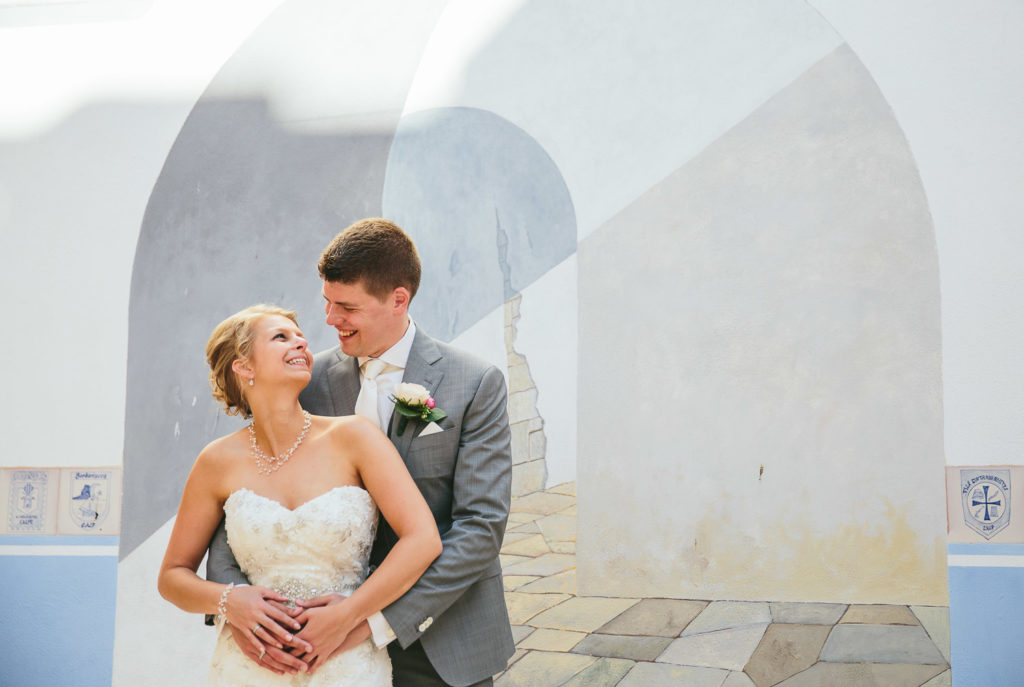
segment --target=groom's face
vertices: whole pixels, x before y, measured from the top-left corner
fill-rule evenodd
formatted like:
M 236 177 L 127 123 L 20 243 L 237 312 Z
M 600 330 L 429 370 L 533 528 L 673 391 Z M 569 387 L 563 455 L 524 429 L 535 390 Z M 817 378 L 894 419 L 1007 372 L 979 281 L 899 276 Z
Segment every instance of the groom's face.
M 342 351 L 349 356 L 358 357 L 363 356 L 378 357 L 396 343 L 404 334 L 408 325 L 407 309 L 408 303 L 407 291 L 403 288 L 397 288 L 382 301 L 366 291 L 361 281 L 349 283 L 323 281 L 323 291 L 327 324 L 337 330 Z

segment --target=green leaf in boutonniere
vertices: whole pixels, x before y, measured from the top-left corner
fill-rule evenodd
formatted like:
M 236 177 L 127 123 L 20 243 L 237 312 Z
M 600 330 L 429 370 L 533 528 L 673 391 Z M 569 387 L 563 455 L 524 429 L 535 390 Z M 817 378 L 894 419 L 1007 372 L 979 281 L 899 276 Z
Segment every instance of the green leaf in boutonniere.
M 395 410 L 400 415 L 397 428 L 397 435 L 401 436 L 405 430 L 409 419 L 414 418 L 419 419 L 424 422 L 438 422 L 447 417 L 447 413 L 438 407 L 426 388 L 418 384 L 403 383 L 399 384 L 391 398 L 395 405 Z

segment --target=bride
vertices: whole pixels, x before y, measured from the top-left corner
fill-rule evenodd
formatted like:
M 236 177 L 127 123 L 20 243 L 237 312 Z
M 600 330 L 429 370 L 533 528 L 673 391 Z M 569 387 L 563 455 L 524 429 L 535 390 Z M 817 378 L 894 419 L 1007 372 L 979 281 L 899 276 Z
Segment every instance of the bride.
M 357 416 L 334 418 L 310 416 L 299 406 L 298 395 L 311 379 L 312 357 L 292 311 L 258 304 L 229 317 L 213 331 L 206 350 L 213 393 L 230 414 L 242 413 L 252 424 L 204 447 L 189 474 L 157 583 L 162 596 L 187 612 L 217 614 L 236 628 L 243 628 L 262 659 L 267 645 L 291 650 L 304 662 L 300 677 L 272 672 L 246 657 L 227 631 L 219 634 L 210 670 L 208 685 L 355 685 L 381 687 L 392 685 L 388 652 L 366 642 L 345 641 L 352 629 L 406 592 L 442 550 L 434 518 L 392 444 L 372 423 Z M 201 579 L 196 573 L 213 533 L 223 516 L 232 550 L 252 586 L 225 585 Z M 401 539 L 368 579 L 367 563 L 377 523 L 377 507 Z

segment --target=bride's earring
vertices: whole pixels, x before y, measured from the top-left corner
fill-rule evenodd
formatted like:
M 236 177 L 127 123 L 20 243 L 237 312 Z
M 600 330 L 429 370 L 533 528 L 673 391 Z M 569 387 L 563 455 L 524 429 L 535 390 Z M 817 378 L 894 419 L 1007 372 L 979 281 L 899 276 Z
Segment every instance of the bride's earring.
M 254 378 L 250 378 L 248 382 L 248 383 L 250 387 L 254 386 Z

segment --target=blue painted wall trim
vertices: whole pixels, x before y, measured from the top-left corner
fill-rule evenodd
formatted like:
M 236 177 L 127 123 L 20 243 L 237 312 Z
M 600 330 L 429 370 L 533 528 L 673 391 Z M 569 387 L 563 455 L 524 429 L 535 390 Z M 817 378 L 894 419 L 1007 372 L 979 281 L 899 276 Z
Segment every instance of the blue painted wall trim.
M 74 685 L 78 687 L 107 687 L 112 683 L 117 570 L 117 553 L 112 555 L 56 556 L 8 555 L 0 557 L 0 584 L 5 602 L 5 619 L 0 625 L 0 643 L 5 658 L 0 662 L 0 685 Z M 41 546 L 116 546 L 118 537 L 3 536 L 0 545 Z

